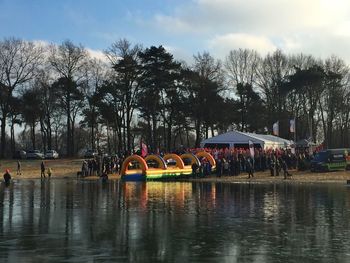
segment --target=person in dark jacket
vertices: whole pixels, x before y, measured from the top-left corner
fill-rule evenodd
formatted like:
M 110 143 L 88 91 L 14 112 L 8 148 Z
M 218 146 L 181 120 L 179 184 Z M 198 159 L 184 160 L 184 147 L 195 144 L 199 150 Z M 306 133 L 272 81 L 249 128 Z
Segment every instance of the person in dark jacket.
M 254 171 L 252 163 L 252 159 L 251 158 L 247 158 L 246 161 L 246 171 L 248 174 L 248 179 L 252 177 L 254 177 L 254 173 L 253 173 Z
M 45 172 L 45 164 L 43 160 L 41 163 L 41 178 L 45 177 L 44 178 L 46 177 Z
M 3 176 L 6 187 L 7 186 L 10 184 L 11 178 L 10 172 L 9 169 L 6 169 L 6 170 Z
M 273 155 L 272 154 L 269 158 L 269 167 L 271 176 L 274 176 L 275 175 L 274 170 L 275 172 L 275 164 Z
M 284 160 L 282 160 L 281 164 L 284 175 L 284 179 L 287 179 L 287 176 L 290 176 L 288 177 L 292 176 L 288 171 L 288 167 L 286 161 Z
M 194 162 L 191 167 L 192 169 L 192 176 L 193 178 L 197 177 L 198 169 L 199 167 L 197 163 L 195 162 Z

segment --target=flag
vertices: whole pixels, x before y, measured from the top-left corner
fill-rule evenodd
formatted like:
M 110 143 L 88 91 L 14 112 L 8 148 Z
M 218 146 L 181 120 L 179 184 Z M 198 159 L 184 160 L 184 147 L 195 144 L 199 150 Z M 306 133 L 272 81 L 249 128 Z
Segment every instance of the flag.
M 248 142 L 249 146 L 250 154 L 253 159 L 254 157 L 254 153 L 255 155 L 254 148 L 254 144 L 250 139 Z
M 290 131 L 291 133 L 295 133 L 295 119 L 291 119 L 290 122 Z
M 278 136 L 279 134 L 279 123 L 277 120 L 277 122 L 273 124 L 273 135 L 274 135 Z
M 141 156 L 144 157 L 148 154 L 148 150 L 147 145 L 143 142 L 141 140 Z

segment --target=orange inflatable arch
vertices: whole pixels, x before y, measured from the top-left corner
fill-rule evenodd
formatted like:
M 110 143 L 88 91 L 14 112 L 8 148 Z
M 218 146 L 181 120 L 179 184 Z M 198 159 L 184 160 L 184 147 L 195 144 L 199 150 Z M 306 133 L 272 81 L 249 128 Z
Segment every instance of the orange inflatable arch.
M 183 154 L 180 156 L 182 160 L 186 159 L 190 159 L 191 161 L 191 166 L 194 163 L 196 163 L 199 167 L 201 164 L 198 158 L 198 157 L 191 153 L 186 153 L 184 154 Z
M 132 162 L 138 162 L 142 171 L 143 174 L 146 174 L 146 170 L 148 170 L 148 166 L 146 162 L 143 158 L 138 155 L 134 155 L 127 157 L 124 161 L 122 165 L 121 173 L 120 173 L 122 176 L 126 174 L 126 173 L 129 169 L 129 164 Z
M 216 162 L 212 155 L 207 152 L 203 151 L 201 152 L 196 153 L 196 156 L 199 158 L 205 157 L 209 162 L 211 164 L 212 168 L 215 168 L 216 166 Z
M 183 160 L 176 154 L 167 154 L 163 157 L 164 161 L 166 161 L 171 159 L 175 161 L 178 168 L 183 169 L 184 169 L 185 166 Z
M 167 169 L 167 165 L 163 158 L 161 156 L 157 155 L 148 155 L 145 159 L 146 164 L 149 161 L 154 161 L 158 163 L 158 167 L 162 169 Z

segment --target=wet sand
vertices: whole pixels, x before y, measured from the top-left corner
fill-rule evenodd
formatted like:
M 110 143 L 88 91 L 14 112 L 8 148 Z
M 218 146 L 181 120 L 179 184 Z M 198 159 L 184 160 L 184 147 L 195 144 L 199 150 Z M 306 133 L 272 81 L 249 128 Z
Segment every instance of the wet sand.
M 259 183 L 276 183 L 280 182 L 299 183 L 341 183 L 343 184 L 350 180 L 350 171 L 341 171 L 322 173 L 312 173 L 308 171 L 301 171 L 291 170 L 292 177 L 288 177 L 285 181 L 284 179 L 283 172 L 278 176 L 271 177 L 268 171 L 264 172 L 256 172 L 254 178 L 248 179 L 248 175 L 244 173 L 238 176 L 226 176 L 218 177 L 214 175 L 204 178 L 185 179 L 188 181 L 219 182 L 246 183 L 244 182 Z M 17 168 L 17 164 L 16 160 L 0 160 L 0 165 L 1 178 L 6 169 L 9 169 L 13 179 L 36 179 L 40 178 L 40 168 L 41 160 L 24 160 L 20 161 L 22 165 L 22 175 L 16 175 Z M 46 168 L 52 168 L 52 178 L 77 178 L 77 172 L 81 170 L 82 159 L 59 159 L 57 160 L 44 160 Z M 109 175 L 109 179 L 118 179 L 121 177 L 117 174 Z M 85 177 L 85 179 L 98 179 L 97 175 L 96 176 Z

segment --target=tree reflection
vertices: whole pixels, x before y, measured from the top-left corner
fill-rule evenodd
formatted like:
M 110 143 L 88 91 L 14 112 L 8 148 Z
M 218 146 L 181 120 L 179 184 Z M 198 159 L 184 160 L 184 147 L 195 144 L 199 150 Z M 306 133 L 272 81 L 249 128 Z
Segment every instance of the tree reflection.
M 0 187 L 0 259 L 8 261 L 23 261 L 40 262 L 43 257 L 49 259 L 54 256 L 56 260 L 87 262 L 92 260 L 127 261 L 213 261 L 254 261 L 259 262 L 288 261 L 292 258 L 296 261 L 323 260 L 326 256 L 338 260 L 350 259 L 347 254 L 350 217 L 350 189 L 337 185 L 309 185 L 277 184 L 273 185 L 243 184 L 167 182 L 128 183 L 117 181 L 111 181 L 106 184 L 97 181 L 53 180 L 22 180 L 10 188 Z

